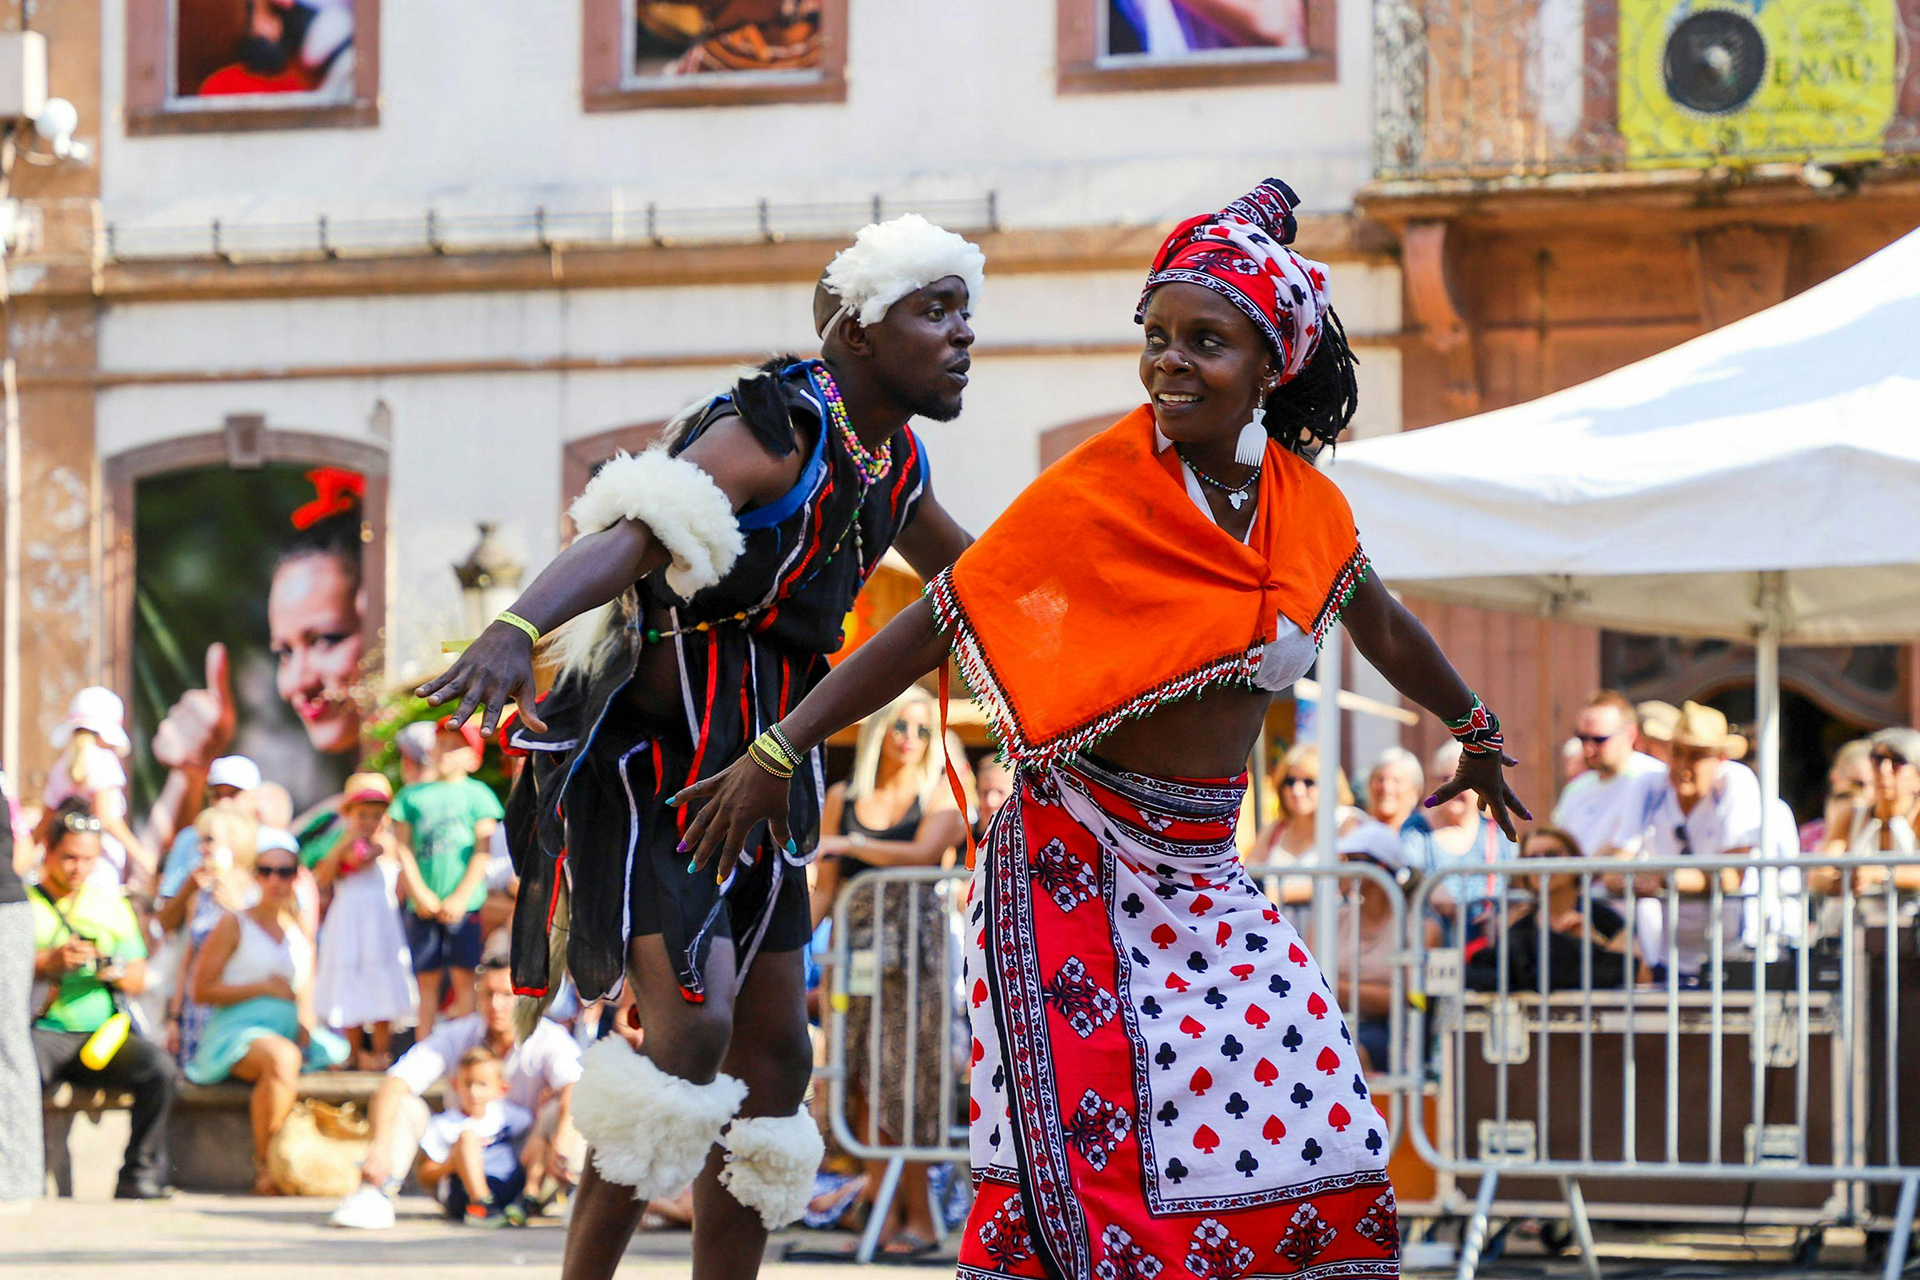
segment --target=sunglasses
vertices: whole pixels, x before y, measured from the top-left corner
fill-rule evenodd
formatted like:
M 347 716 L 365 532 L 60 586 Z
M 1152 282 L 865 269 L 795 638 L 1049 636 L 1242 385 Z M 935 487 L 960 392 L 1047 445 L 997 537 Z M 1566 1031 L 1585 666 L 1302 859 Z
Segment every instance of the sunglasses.
M 72 833 L 100 833 L 103 829 L 103 823 L 98 817 L 76 813 L 69 813 L 63 817 L 62 824 L 65 831 Z
M 262 879 L 278 878 L 292 881 L 297 875 L 297 868 L 290 865 L 273 866 L 265 865 L 255 865 L 255 875 Z
M 1610 734 L 1574 734 L 1575 739 L 1586 746 L 1593 747 L 1600 746 L 1618 736 L 1618 731 Z
M 1882 747 L 1874 750 L 1869 757 L 1870 761 L 1874 766 L 1887 765 L 1897 769 L 1903 767 L 1911 763 L 1906 756 L 1893 749 Z
M 932 731 L 930 727 L 923 725 L 914 725 L 902 719 L 893 721 L 890 728 L 893 733 L 903 736 L 916 734 L 922 742 L 930 742 L 932 737 Z
M 1302 788 L 1309 790 L 1317 790 L 1317 779 L 1299 776 L 1286 776 L 1281 783 L 1283 789 Z

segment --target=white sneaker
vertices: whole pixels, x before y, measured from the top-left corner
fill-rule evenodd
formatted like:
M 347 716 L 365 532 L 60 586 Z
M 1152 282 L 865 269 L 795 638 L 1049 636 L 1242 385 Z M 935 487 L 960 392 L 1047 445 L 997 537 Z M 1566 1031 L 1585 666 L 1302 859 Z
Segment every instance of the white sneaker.
M 393 1206 L 387 1195 L 374 1186 L 363 1184 L 337 1206 L 329 1220 L 334 1227 L 365 1230 L 381 1230 L 393 1228 L 395 1221 Z

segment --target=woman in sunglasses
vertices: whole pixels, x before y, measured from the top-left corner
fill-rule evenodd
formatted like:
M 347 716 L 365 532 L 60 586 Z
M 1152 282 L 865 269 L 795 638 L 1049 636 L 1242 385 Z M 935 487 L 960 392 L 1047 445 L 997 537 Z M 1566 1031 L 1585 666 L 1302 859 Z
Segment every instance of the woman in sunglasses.
M 1861 797 L 1862 803 L 1852 811 L 1851 821 L 1829 829 L 1828 851 L 1862 857 L 1881 855 L 1910 858 L 1916 854 L 1916 823 L 1920 823 L 1920 732 L 1910 728 L 1887 728 L 1872 734 L 1868 741 L 1872 781 Z M 1900 898 L 1903 916 L 1914 909 L 1913 895 L 1920 890 L 1920 867 L 1907 866 L 1898 868 L 1864 867 L 1853 871 L 1853 890 L 1869 923 L 1883 913 L 1889 875 Z M 1841 871 L 1832 867 L 1813 871 L 1807 879 L 1815 892 L 1837 897 L 1841 894 Z M 1839 903 L 1830 903 L 1822 913 L 1822 933 L 1837 933 L 1843 913 Z
M 231 1077 L 254 1084 L 251 1114 L 256 1194 L 275 1195 L 278 1190 L 266 1166 L 269 1146 L 293 1107 L 297 1074 L 340 1064 L 348 1055 L 348 1045 L 316 1021 L 312 1001 L 314 946 L 302 923 L 296 897 L 297 855 L 283 848 L 260 849 L 252 866 L 259 893 L 253 905 L 225 917 L 213 928 L 195 963 L 192 998 L 215 1009 L 183 1074 L 194 1084 L 211 1084 Z
M 848 1010 L 849 1090 L 855 1133 L 888 1146 L 907 1138 L 915 1145 L 941 1145 L 950 1119 L 939 1113 L 940 1071 L 950 1038 L 939 991 L 948 980 L 948 916 L 934 886 L 893 886 L 881 891 L 848 889 L 847 926 L 853 950 L 877 950 L 879 979 L 872 998 L 852 1000 Z M 880 868 L 942 865 L 966 836 L 965 820 L 943 782 L 939 755 L 933 748 L 938 705 L 924 689 L 913 686 L 861 726 L 851 779 L 829 789 L 823 809 L 818 880 L 811 898 L 815 928 L 830 912 L 843 886 L 864 871 Z M 894 1219 L 882 1235 L 887 1257 L 910 1257 L 933 1249 L 937 1236 L 926 1189 L 926 1165 L 908 1164 L 893 1204 Z M 870 1207 L 886 1166 L 872 1161 L 855 1202 Z M 906 955 L 910 913 L 918 917 L 918 953 Z M 880 1022 L 878 1063 L 869 1053 L 875 1019 Z M 917 996 L 908 1005 L 908 966 L 913 968 Z M 907 1072 L 909 1039 L 914 1044 L 912 1077 Z M 913 1133 L 905 1134 L 910 1098 Z

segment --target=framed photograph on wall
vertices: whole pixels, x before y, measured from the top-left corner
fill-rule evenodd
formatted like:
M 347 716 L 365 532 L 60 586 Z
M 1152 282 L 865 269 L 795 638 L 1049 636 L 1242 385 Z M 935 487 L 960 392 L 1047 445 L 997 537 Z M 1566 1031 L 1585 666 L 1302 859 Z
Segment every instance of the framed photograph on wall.
M 848 0 L 585 0 L 585 63 L 586 107 L 592 111 L 642 107 L 844 100 L 845 37 Z
M 1325 82 L 1335 78 L 1335 25 L 1337 0 L 1057 0 L 1059 29 L 1059 86 L 1062 92 L 1198 87 L 1269 82 Z
M 132 133 L 372 124 L 376 122 L 378 0 L 130 0 L 128 19 L 128 126 Z

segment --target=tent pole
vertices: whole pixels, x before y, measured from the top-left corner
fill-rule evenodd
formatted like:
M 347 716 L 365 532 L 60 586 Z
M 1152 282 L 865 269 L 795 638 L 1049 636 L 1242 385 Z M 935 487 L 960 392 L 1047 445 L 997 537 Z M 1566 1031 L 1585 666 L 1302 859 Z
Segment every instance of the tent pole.
M 1344 627 L 1331 626 L 1320 649 L 1316 673 L 1320 696 L 1315 700 L 1316 738 L 1320 757 L 1315 830 L 1316 863 L 1332 868 L 1337 862 L 1339 783 L 1342 753 L 1342 712 L 1338 702 L 1343 685 Z M 1331 990 L 1338 991 L 1338 902 L 1341 896 L 1338 882 L 1325 874 L 1315 880 L 1313 907 L 1313 950 Z
M 1763 620 L 1756 641 L 1756 711 L 1757 761 L 1762 800 L 1758 857 L 1771 857 L 1778 821 L 1780 724 L 1779 652 L 1783 613 L 1783 574 L 1767 571 L 1760 576 L 1760 602 Z M 1766 1069 L 1769 1059 L 1766 996 L 1766 965 L 1785 940 L 1778 940 L 1778 872 L 1763 868 L 1759 875 L 1759 893 L 1754 924 L 1754 996 L 1751 1059 L 1754 1133 L 1760 1133 L 1766 1119 Z

